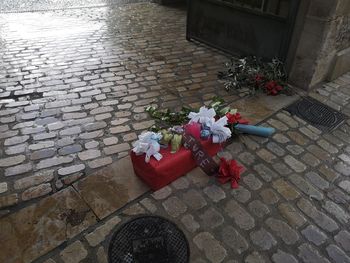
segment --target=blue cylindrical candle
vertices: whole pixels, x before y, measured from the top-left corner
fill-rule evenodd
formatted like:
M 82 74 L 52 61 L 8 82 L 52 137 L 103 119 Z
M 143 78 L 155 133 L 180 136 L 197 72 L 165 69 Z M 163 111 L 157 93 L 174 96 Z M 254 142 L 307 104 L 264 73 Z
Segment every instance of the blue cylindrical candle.
M 268 137 L 272 135 L 275 131 L 275 129 L 274 128 L 258 126 L 249 125 L 237 124 L 236 126 L 235 124 L 235 129 L 242 133 L 250 134 L 251 135 L 255 135 L 263 137 Z

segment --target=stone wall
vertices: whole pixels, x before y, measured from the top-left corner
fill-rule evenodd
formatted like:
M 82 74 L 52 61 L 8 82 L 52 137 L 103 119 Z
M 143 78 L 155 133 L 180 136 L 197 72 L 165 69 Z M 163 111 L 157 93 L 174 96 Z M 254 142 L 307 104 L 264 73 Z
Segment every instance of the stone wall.
M 312 87 L 325 80 L 330 80 L 335 78 L 350 70 L 350 0 L 303 0 L 300 8 L 289 56 L 290 70 L 290 80 L 292 84 L 305 89 Z

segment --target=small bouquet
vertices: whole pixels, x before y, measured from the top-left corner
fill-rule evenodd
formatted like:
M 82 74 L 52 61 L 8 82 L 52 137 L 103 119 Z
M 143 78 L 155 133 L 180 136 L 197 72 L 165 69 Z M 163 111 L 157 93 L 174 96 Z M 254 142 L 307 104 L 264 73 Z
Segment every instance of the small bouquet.
M 163 158 L 159 152 L 161 148 L 166 148 L 171 144 L 171 153 L 176 153 L 182 145 L 184 133 L 188 134 L 199 140 L 211 140 L 212 143 L 219 144 L 225 143 L 234 134 L 245 133 L 268 137 L 274 132 L 274 128 L 270 128 L 248 125 L 249 121 L 242 118 L 241 114 L 235 109 L 225 106 L 224 101 L 220 98 L 215 97 L 208 107 L 203 106 L 198 110 L 193 110 L 188 108 L 184 108 L 178 112 L 172 112 L 168 109 L 161 111 L 156 110 L 154 107 L 147 107 L 146 111 L 161 124 L 157 126 L 153 126 L 151 130 L 139 136 L 139 140 L 134 143 L 133 152 L 138 155 L 145 154 L 145 161 L 148 162 L 152 156 L 158 161 Z
M 203 106 L 198 110 L 184 108 L 178 112 L 171 112 L 168 108 L 167 110 L 159 111 L 152 107 L 148 107 L 146 110 L 151 116 L 160 122 L 160 125 L 152 127 L 151 130 L 141 134 L 138 140 L 134 143 L 131 156 L 136 174 L 142 178 L 152 189 L 158 189 L 191 170 L 198 165 L 209 175 L 216 174 L 220 183 L 225 183 L 230 181 L 233 188 L 238 187 L 238 183 L 243 167 L 239 166 L 234 160 L 229 160 L 221 159 L 220 167 L 212 160 L 211 156 L 215 155 L 230 138 L 234 135 L 243 132 L 257 135 L 268 136 L 274 132 L 275 129 L 248 125 L 248 121 L 243 118 L 237 110 L 225 106 L 224 101 L 216 97 L 208 107 Z
M 260 58 L 251 56 L 238 59 L 232 58 L 229 62 L 225 64 L 225 70 L 219 72 L 218 75 L 219 79 L 223 80 L 226 91 L 233 90 L 238 90 L 245 91 L 251 95 L 253 95 L 259 92 L 263 92 L 268 95 L 275 96 L 281 94 L 291 95 L 291 90 L 287 84 L 287 75 L 283 63 L 277 59 L 273 59 L 270 61 L 264 61 Z

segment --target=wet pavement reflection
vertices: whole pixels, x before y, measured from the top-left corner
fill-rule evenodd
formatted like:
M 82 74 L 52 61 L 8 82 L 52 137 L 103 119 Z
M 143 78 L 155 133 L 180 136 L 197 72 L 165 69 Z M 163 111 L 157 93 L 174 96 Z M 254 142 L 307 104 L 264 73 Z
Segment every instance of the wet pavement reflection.
M 43 10 L 63 9 L 72 8 L 104 6 L 109 5 L 124 4 L 142 2 L 151 2 L 148 0 L 0 0 L 0 12 L 23 12 Z

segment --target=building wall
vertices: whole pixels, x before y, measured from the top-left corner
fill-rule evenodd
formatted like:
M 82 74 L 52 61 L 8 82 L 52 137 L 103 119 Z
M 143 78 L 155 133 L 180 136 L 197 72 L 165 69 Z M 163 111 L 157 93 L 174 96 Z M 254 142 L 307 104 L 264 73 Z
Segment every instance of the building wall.
M 290 80 L 292 84 L 305 89 L 312 87 L 325 80 L 329 80 L 338 76 L 350 70 L 350 12 L 350 0 L 309 0 L 302 3 L 300 12 L 302 16 L 298 15 L 298 20 L 296 24 L 296 31 L 294 34 L 291 50 L 294 54 L 290 54 L 290 64 Z

